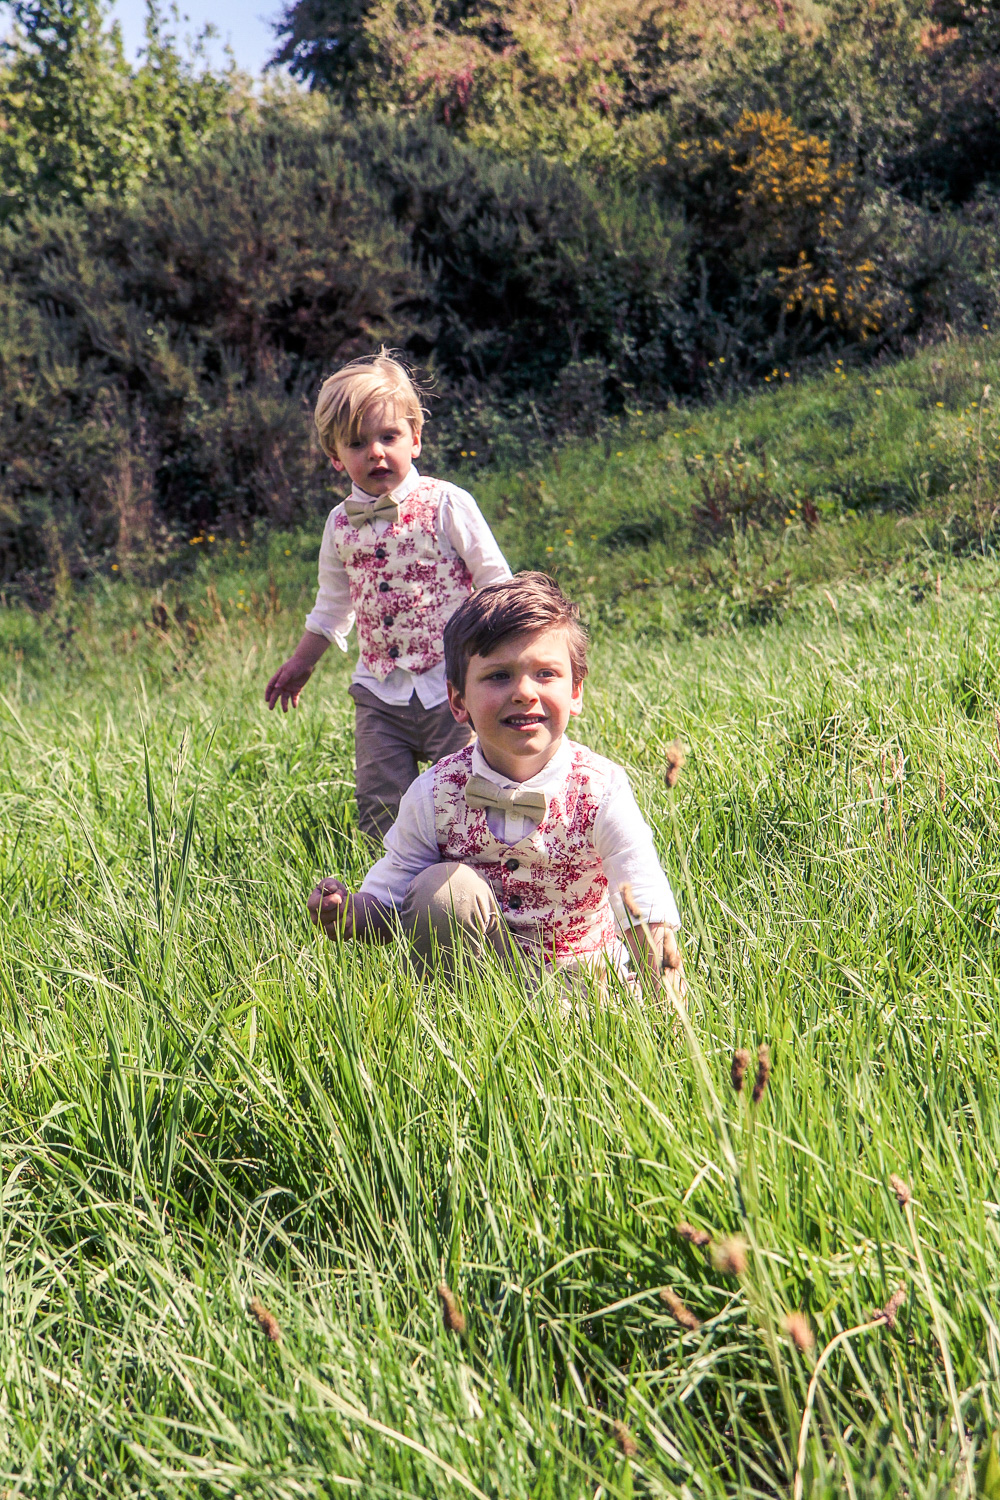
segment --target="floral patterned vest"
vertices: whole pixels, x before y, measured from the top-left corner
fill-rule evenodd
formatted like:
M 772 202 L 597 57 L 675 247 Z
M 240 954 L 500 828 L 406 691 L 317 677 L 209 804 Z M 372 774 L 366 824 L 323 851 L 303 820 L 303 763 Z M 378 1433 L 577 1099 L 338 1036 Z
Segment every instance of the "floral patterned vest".
M 562 784 L 549 797 L 546 815 L 533 832 L 511 845 L 499 839 L 490 831 L 485 810 L 469 808 L 463 792 L 471 774 L 473 746 L 446 757 L 434 766 L 433 794 L 436 838 L 442 861 L 459 861 L 477 870 L 490 884 L 503 917 L 521 944 L 557 966 L 594 959 L 614 948 L 618 935 L 602 864 L 593 844 L 593 824 L 613 769 L 612 763 L 571 742 L 572 759 Z
M 442 635 L 446 622 L 473 590 L 471 575 L 463 559 L 445 553 L 438 533 L 439 485 L 434 479 L 420 479 L 398 507 L 398 519 L 379 535 L 372 523 L 355 528 L 342 510 L 335 518 L 333 544 L 347 571 L 352 604 L 355 610 L 361 659 L 369 672 L 383 682 L 396 666 L 418 675 L 430 670 L 443 660 Z

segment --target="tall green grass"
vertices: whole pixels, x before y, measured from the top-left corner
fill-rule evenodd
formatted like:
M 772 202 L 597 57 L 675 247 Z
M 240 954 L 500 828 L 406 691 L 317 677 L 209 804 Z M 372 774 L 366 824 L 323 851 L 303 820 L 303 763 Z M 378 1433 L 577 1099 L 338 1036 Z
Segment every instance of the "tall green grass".
M 319 874 L 359 879 L 371 856 L 354 829 L 347 660 L 326 658 L 293 716 L 266 714 L 262 685 L 301 627 L 296 588 L 308 591 L 306 539 L 282 538 L 196 570 L 163 604 L 127 580 L 58 607 L 45 622 L 9 612 L 0 688 L 0 1487 L 7 1495 L 789 1496 L 810 1380 L 822 1349 L 851 1327 L 821 1369 L 804 1449 L 807 1496 L 966 1495 L 1000 1423 L 1000 1091 L 1000 727 L 1000 570 L 990 555 L 961 559 L 930 532 L 869 567 L 858 530 L 853 569 L 832 516 L 795 544 L 816 553 L 789 606 L 756 626 L 717 612 L 712 633 L 693 632 L 682 588 L 614 599 L 624 574 L 594 584 L 596 641 L 580 737 L 629 766 L 684 912 L 691 1027 L 623 993 L 567 1013 L 523 981 L 486 968 L 422 987 L 399 951 L 333 947 L 308 927 L 303 900 Z M 733 1049 L 769 1044 L 773 1075 L 758 1105 L 729 1083 Z M 677 1235 L 680 1221 L 748 1245 L 741 1273 Z M 673 793 L 660 779 L 667 743 L 680 736 L 691 754 Z M 444 1281 L 461 1299 L 466 1333 L 445 1328 L 435 1290 Z M 783 1323 L 801 1309 L 816 1341 L 799 1350 Z M 906 1296 L 894 1327 L 871 1317 L 901 1285 Z M 680 1297 L 700 1326 L 678 1325 L 662 1292 Z M 256 1297 L 278 1320 L 274 1342 L 249 1308 Z M 913 1187 L 909 1211 L 896 1201 L 891 1173 Z

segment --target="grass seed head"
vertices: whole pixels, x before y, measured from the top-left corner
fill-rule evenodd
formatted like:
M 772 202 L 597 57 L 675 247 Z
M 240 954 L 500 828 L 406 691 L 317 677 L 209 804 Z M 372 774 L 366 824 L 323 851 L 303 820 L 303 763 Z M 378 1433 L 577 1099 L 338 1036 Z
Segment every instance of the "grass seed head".
M 731 1067 L 731 1080 L 734 1091 L 740 1094 L 742 1090 L 751 1059 L 749 1051 L 745 1049 L 739 1049 L 734 1052 Z
M 282 1339 L 282 1334 L 280 1326 L 274 1314 L 263 1305 L 259 1298 L 254 1297 L 249 1304 L 249 1311 L 270 1342 L 280 1343 Z
M 686 751 L 680 741 L 674 740 L 667 747 L 664 777 L 666 787 L 671 790 L 677 783 L 686 761 Z
M 700 1327 L 699 1319 L 689 1310 L 683 1302 L 671 1288 L 662 1288 L 659 1293 L 661 1300 L 666 1304 L 677 1323 L 686 1329 L 693 1331 Z
M 899 1311 L 906 1299 L 906 1289 L 901 1284 L 889 1299 L 885 1306 L 881 1311 L 881 1315 L 889 1328 L 894 1328 Z
M 745 1273 L 747 1261 L 747 1243 L 741 1236 L 733 1236 L 724 1240 L 714 1243 L 712 1247 L 712 1258 L 716 1269 L 722 1273 L 738 1277 Z
M 890 1174 L 889 1183 L 895 1195 L 900 1206 L 904 1207 L 909 1204 L 912 1198 L 912 1191 L 908 1184 L 895 1174 Z
M 939 773 L 939 785 L 938 789 L 939 795 L 939 800 L 942 807 L 945 807 L 947 798 L 947 788 L 945 771 L 942 766 Z
M 800 1352 L 806 1352 L 814 1346 L 814 1335 L 806 1317 L 800 1311 L 794 1311 L 787 1314 L 781 1322 L 786 1332 Z
M 623 905 L 629 916 L 636 922 L 642 922 L 641 914 L 635 901 L 631 885 L 627 881 L 620 886 L 620 894 Z
M 754 1104 L 758 1104 L 763 1096 L 768 1084 L 771 1070 L 771 1061 L 767 1044 L 761 1044 L 758 1050 L 758 1064 L 756 1077 L 751 1097 Z
M 441 1303 L 443 1323 L 446 1329 L 455 1333 L 460 1336 L 464 1335 L 466 1330 L 466 1321 L 456 1296 L 443 1281 L 436 1290 Z
M 676 1232 L 681 1238 L 692 1244 L 697 1248 L 703 1248 L 711 1242 L 711 1234 L 704 1230 L 699 1229 L 686 1221 L 680 1221 L 676 1227 Z
M 623 1456 L 627 1458 L 632 1458 L 636 1456 L 638 1449 L 636 1440 L 625 1424 L 621 1420 L 616 1420 L 611 1424 L 615 1440 Z

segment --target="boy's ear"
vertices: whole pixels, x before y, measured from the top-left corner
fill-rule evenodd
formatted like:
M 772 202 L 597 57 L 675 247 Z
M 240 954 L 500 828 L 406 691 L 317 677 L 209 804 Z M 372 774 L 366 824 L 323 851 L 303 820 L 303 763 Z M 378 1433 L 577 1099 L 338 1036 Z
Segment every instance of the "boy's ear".
M 329 454 L 331 464 L 338 473 L 344 472 L 345 466 L 341 460 L 337 457 Z
M 463 724 L 468 723 L 474 727 L 464 700 L 464 695 L 449 680 L 447 687 L 449 705 L 456 722 Z
M 416 431 L 411 428 L 412 438 L 412 457 L 415 459 L 420 456 L 422 449 L 422 436 L 421 432 Z
M 584 683 L 581 681 L 573 685 L 573 691 L 569 711 L 571 716 L 578 716 L 582 713 L 583 705 L 583 695 Z

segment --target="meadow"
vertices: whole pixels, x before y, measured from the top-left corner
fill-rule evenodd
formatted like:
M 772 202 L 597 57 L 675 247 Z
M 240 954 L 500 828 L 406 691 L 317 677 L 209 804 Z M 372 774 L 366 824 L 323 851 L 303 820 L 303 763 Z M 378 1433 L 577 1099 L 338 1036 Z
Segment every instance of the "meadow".
M 595 641 L 580 739 L 627 764 L 677 892 L 690 985 L 688 1026 L 653 1002 L 620 993 L 568 1013 L 522 980 L 485 968 L 421 985 L 398 952 L 338 949 L 309 928 L 304 897 L 322 873 L 357 881 L 371 856 L 353 826 L 349 660 L 331 652 L 287 719 L 263 709 L 263 684 L 301 629 L 320 533 L 189 537 L 179 576 L 154 585 L 123 566 L 39 612 L 0 610 L 0 1487 L 3 1496 L 432 1496 L 619 1497 L 1000 1495 L 1000 1192 L 1000 802 L 1000 565 L 991 547 L 996 440 L 988 386 L 997 350 L 985 339 L 864 375 L 849 370 L 708 408 L 632 419 L 612 444 L 565 448 L 543 469 L 469 474 L 515 565 L 550 565 L 583 599 Z M 669 744 L 681 739 L 689 757 L 673 790 L 662 779 Z M 759 1046 L 769 1047 L 770 1078 L 752 1101 Z M 751 1053 L 743 1088 L 731 1082 L 735 1050 Z

